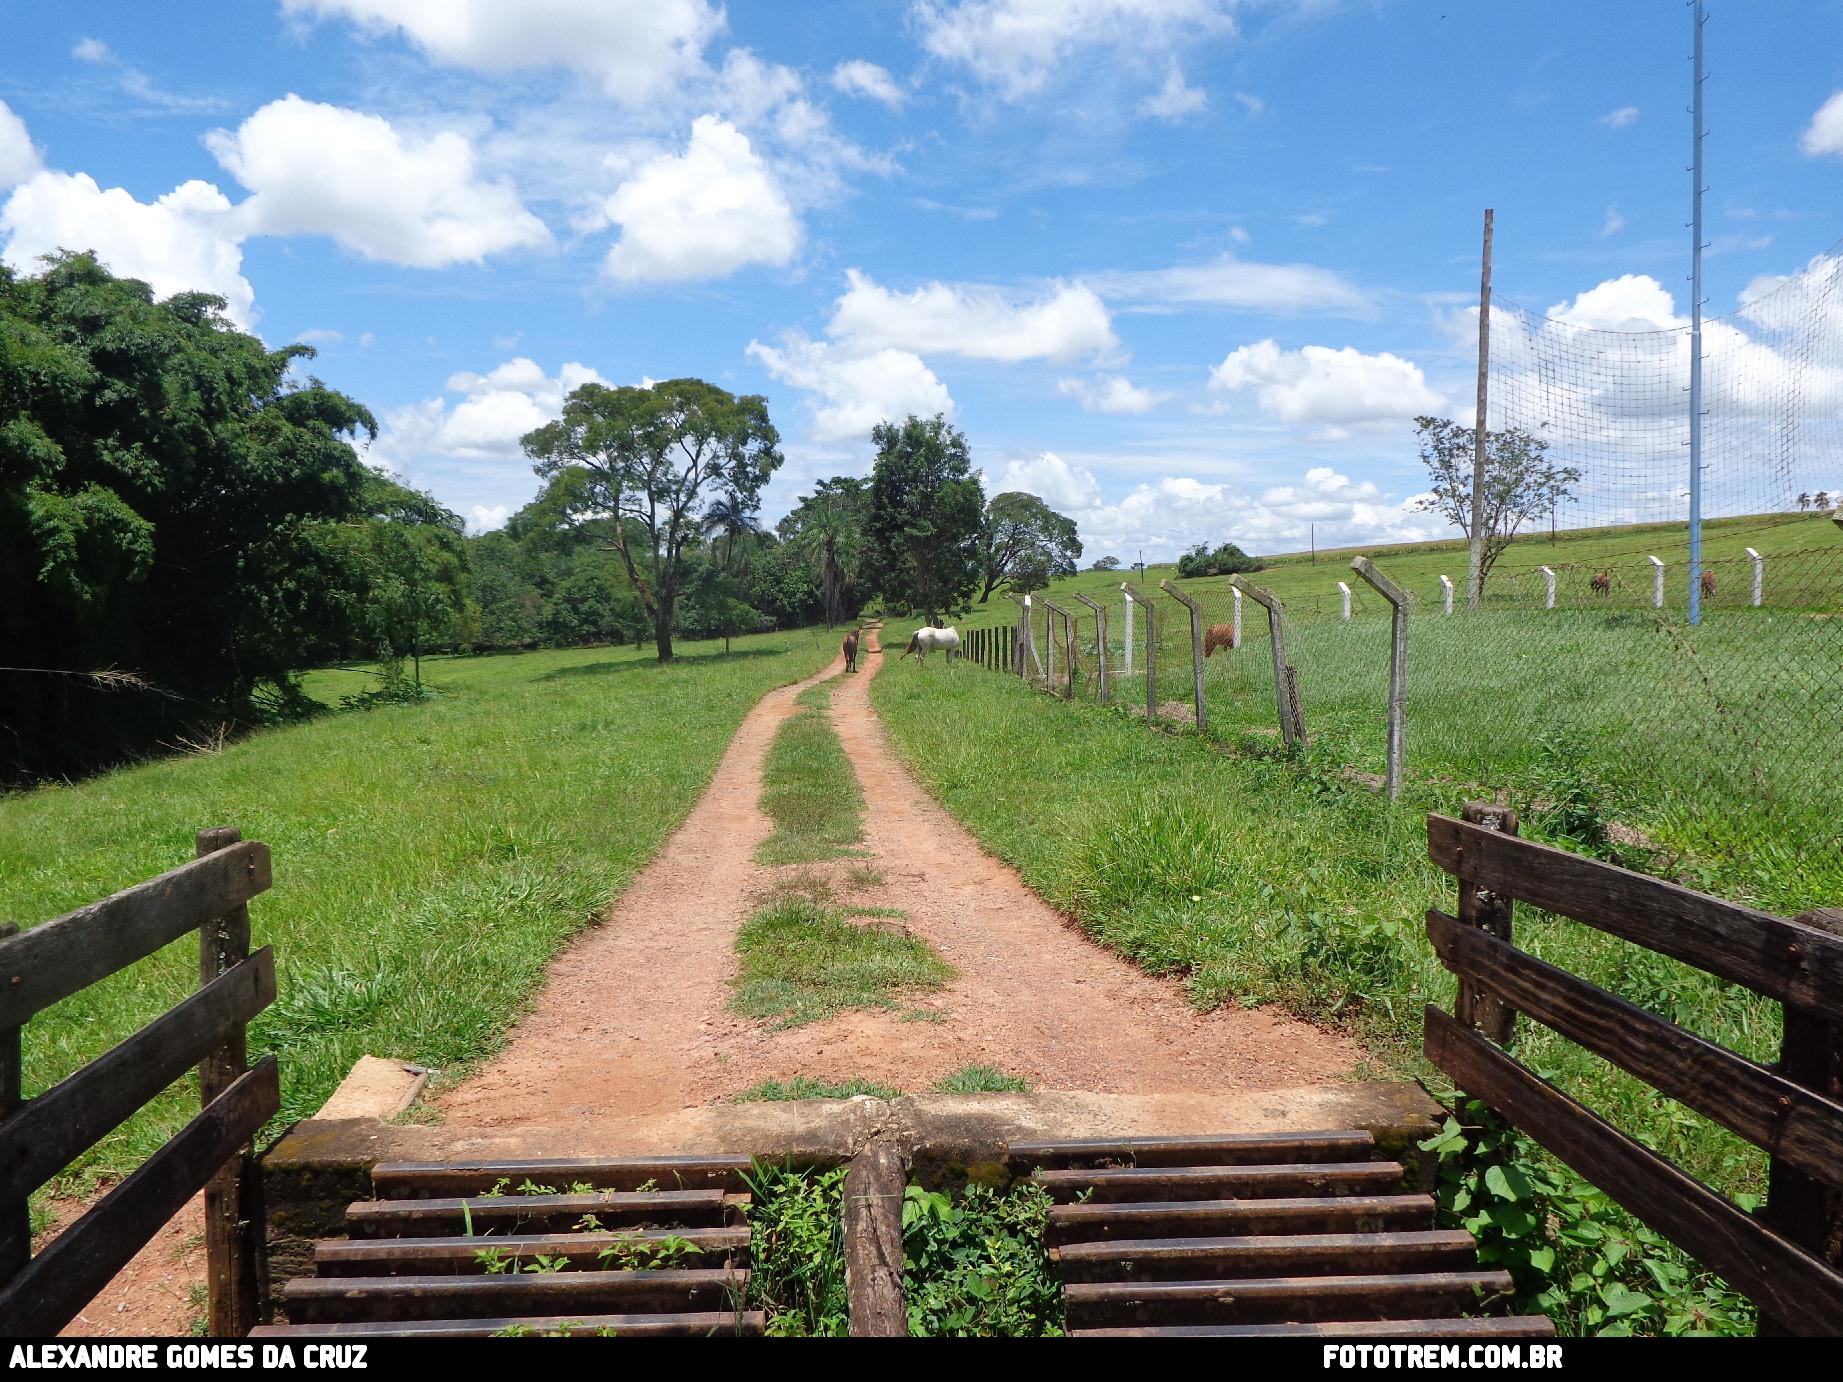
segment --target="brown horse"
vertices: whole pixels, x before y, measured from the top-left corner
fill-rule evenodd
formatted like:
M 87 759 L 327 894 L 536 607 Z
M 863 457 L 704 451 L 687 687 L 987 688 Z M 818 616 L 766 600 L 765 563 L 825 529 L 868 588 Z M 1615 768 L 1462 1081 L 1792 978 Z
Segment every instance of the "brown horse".
M 1217 624 L 1207 626 L 1204 631 L 1204 655 L 1206 659 L 1218 649 L 1233 650 L 1235 645 L 1233 624 Z
M 1715 596 L 1717 586 L 1716 575 L 1714 571 L 1705 569 L 1700 574 L 1700 588 L 1701 594 L 1705 599 Z
M 849 673 L 855 673 L 859 642 L 859 632 L 855 630 L 845 636 L 842 645 L 842 651 L 845 662 L 845 670 Z
M 1590 584 L 1593 592 L 1596 596 L 1606 596 L 1610 594 L 1610 573 L 1606 571 L 1600 571 L 1592 576 Z

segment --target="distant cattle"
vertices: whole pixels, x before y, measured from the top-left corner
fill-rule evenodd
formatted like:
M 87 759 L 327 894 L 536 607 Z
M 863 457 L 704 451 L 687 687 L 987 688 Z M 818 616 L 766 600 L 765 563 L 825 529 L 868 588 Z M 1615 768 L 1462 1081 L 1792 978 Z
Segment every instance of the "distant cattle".
M 845 670 L 849 673 L 855 673 L 859 642 L 859 633 L 855 630 L 844 637 L 842 645 L 842 651 L 845 662 Z
M 960 638 L 956 629 L 925 627 L 915 631 L 899 661 L 912 654 L 916 655 L 918 662 L 925 665 L 925 656 L 932 651 L 940 651 L 948 656 L 950 663 L 953 654 L 957 653 L 960 647 Z
M 1702 596 L 1706 598 L 1715 596 L 1717 586 L 1716 575 L 1713 570 L 1703 570 L 1700 575 L 1700 588 Z
M 1234 624 L 1216 624 L 1207 626 L 1204 631 L 1204 655 L 1206 659 L 1218 649 L 1232 650 L 1236 647 Z
M 1610 573 L 1606 571 L 1600 571 L 1593 575 L 1590 582 L 1593 593 L 1597 596 L 1606 596 L 1610 594 Z

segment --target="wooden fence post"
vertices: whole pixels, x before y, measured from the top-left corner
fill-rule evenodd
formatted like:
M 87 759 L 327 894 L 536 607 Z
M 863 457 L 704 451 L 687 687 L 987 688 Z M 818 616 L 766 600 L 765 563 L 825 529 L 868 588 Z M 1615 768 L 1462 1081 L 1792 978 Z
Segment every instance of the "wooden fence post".
M 1145 619 L 1146 652 L 1144 662 L 1144 669 L 1146 680 L 1146 717 L 1149 725 L 1157 722 L 1156 612 L 1153 603 L 1126 582 L 1121 582 L 1121 588 L 1131 602 L 1143 611 Z
M 1266 609 L 1269 620 L 1279 725 L 1285 745 L 1306 744 L 1307 738 L 1303 709 L 1299 696 L 1296 674 L 1286 658 L 1284 605 L 1272 592 L 1247 581 L 1240 575 L 1230 575 L 1231 585 L 1254 599 Z
M 31 1256 L 30 1193 L 24 1192 L 15 1199 L 0 1201 L 0 1288 L 28 1264 Z M 0 1030 L 0 1122 L 16 1112 L 23 1102 L 22 1027 L 15 1026 Z M 16 934 L 19 926 L 0 923 L 0 939 Z M 10 981 L 11 975 L 0 975 L 0 983 Z
M 1392 801 L 1399 797 L 1403 778 L 1405 727 L 1405 695 L 1407 668 L 1409 596 L 1407 592 L 1388 578 L 1366 557 L 1359 556 L 1351 562 L 1352 569 L 1387 599 L 1391 606 L 1391 663 L 1387 715 L 1387 792 Z
M 1459 866 L 1458 920 L 1461 924 L 1477 927 L 1507 943 L 1513 939 L 1514 899 L 1507 894 L 1498 894 L 1478 885 L 1469 879 L 1463 857 Z M 1514 1038 L 1516 1011 L 1498 998 L 1461 979 L 1455 1000 L 1454 1015 L 1460 1023 L 1474 1028 L 1499 1045 L 1508 1047 Z M 1514 809 L 1480 801 L 1465 802 L 1461 814 L 1463 821 L 1509 835 L 1518 835 L 1518 818 Z
M 1759 1216 L 1777 1233 L 1833 1267 L 1843 1266 L 1843 1192 L 1773 1156 L 1769 1162 L 1769 1194 Z M 1831 1100 L 1843 1101 L 1843 1027 L 1786 1003 L 1783 1007 L 1783 1038 L 1778 1073 Z M 1822 909 L 1800 915 L 1796 921 L 1836 935 L 1843 935 L 1843 909 Z M 1756 1327 L 1759 1336 L 1785 1337 L 1795 1332 L 1762 1310 Z
M 1073 598 L 1091 610 L 1095 616 L 1096 626 L 1096 645 L 1098 676 L 1098 702 L 1106 705 L 1109 701 L 1109 679 L 1107 625 L 1106 608 L 1098 602 L 1077 592 Z
M 908 1160 L 899 1146 L 879 1138 L 871 1140 L 850 1162 L 845 1177 L 842 1233 L 844 1241 L 849 1335 L 856 1337 L 905 1337 L 908 1331 L 903 1281 L 904 1259 L 902 1220 Z
M 1184 605 L 1188 611 L 1192 653 L 1194 712 L 1196 726 L 1199 733 L 1206 731 L 1206 709 L 1202 615 L 1200 607 L 1194 599 L 1180 591 L 1167 579 L 1161 579 L 1160 588 Z
M 213 1337 L 241 1338 L 259 1323 L 259 1301 L 266 1295 L 262 1278 L 266 1260 L 260 1178 L 252 1146 L 247 1145 L 207 1183 L 204 1193 L 209 1332 Z M 250 924 L 247 904 L 205 921 L 200 928 L 200 987 L 208 984 L 250 956 Z M 239 1023 L 221 1048 L 207 1056 L 199 1068 L 201 1108 L 208 1107 L 247 1071 L 246 1027 Z M 238 828 L 223 827 L 198 831 L 195 841 L 196 856 L 202 858 L 242 841 Z

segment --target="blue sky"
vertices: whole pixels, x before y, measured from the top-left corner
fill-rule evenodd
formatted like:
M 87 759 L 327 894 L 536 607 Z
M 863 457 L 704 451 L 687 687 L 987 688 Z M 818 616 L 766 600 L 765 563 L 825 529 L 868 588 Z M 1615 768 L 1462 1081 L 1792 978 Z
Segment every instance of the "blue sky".
M 1679 0 L 1495 3 L 1460 0 L 732 0 L 269 0 L 51 5 L 0 0 L 0 258 L 20 266 L 54 246 L 87 247 L 162 291 L 208 288 L 269 343 L 314 342 L 317 374 L 372 406 L 386 425 L 372 456 L 486 527 L 536 492 L 516 439 L 584 378 L 623 383 L 690 374 L 768 397 L 789 458 L 763 503 L 777 517 L 816 476 L 868 469 L 870 423 L 889 413 L 951 411 L 993 488 L 1032 488 L 1077 518 L 1091 555 L 1165 557 L 1201 538 L 1271 551 L 1329 542 L 1431 535 L 1439 524 L 1407 506 L 1422 485 L 1409 418 L 1420 411 L 1470 418 L 1480 215 L 1497 209 L 1497 294 L 1537 310 L 1616 297 L 1640 322 L 1687 310 L 1688 10 Z M 1712 312 L 1729 312 L 1758 277 L 1796 272 L 1843 234 L 1842 5 L 1826 0 L 1710 0 L 1707 290 Z

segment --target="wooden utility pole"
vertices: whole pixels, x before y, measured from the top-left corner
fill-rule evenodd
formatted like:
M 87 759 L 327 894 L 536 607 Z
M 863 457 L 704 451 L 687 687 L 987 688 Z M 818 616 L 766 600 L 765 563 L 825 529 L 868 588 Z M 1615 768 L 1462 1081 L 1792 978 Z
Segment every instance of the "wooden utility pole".
M 1485 209 L 1481 278 L 1473 479 L 1471 497 L 1468 590 L 1468 608 L 1477 609 L 1481 598 L 1481 588 L 1488 412 L 1488 382 L 1493 232 L 1494 211 Z

